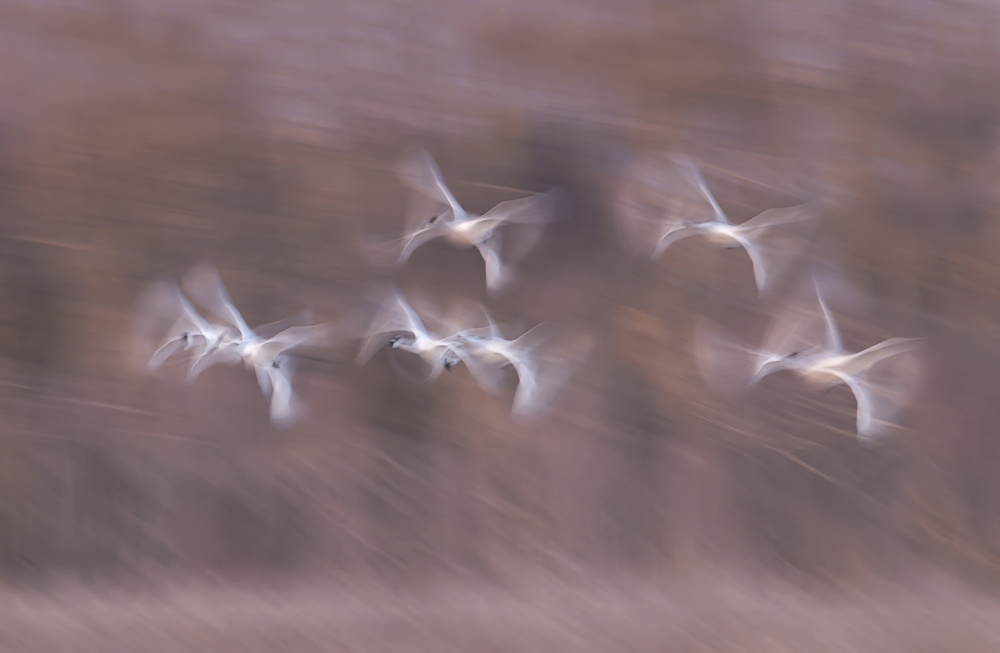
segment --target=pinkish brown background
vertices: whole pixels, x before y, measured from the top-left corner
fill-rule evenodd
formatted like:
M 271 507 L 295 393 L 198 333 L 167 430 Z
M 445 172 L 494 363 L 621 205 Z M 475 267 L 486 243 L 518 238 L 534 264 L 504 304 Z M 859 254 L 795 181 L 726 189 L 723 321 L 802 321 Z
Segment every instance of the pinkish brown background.
M 1000 473 L 1000 378 L 999 7 L 982 1 L 534 1 L 104 0 L 78 3 L 7 0 L 0 4 L 0 411 L 0 647 L 5 650 L 852 651 L 1000 651 Z M 213 368 L 190 387 L 129 368 L 123 339 L 132 303 L 150 279 L 211 259 L 250 323 L 271 322 L 310 307 L 319 319 L 336 320 L 387 277 L 358 250 L 359 233 L 401 230 L 408 194 L 390 169 L 401 152 L 415 143 L 430 150 L 461 202 L 477 212 L 517 195 L 501 188 L 567 191 L 560 217 L 512 290 L 495 300 L 484 295 L 483 265 L 474 252 L 428 244 L 391 278 L 439 301 L 482 300 L 502 319 L 584 326 L 597 341 L 547 418 L 525 426 L 510 419 L 510 399 L 483 394 L 461 368 L 427 387 L 399 378 L 383 355 L 359 369 L 350 341 L 302 365 L 295 383 L 313 411 L 302 425 L 275 431 L 253 376 L 238 368 Z M 810 258 L 835 263 L 863 301 L 844 301 L 838 312 L 848 345 L 861 348 L 893 335 L 930 337 L 919 394 L 890 443 L 868 450 L 854 439 L 854 402 L 849 392 L 815 393 L 779 375 L 740 399 L 711 393 L 694 364 L 693 337 L 701 315 L 755 339 L 776 306 L 756 298 L 747 257 L 686 240 L 654 264 L 636 260 L 621 244 L 615 195 L 631 164 L 672 147 L 700 157 L 721 203 L 738 220 L 793 201 L 796 193 L 832 200 Z

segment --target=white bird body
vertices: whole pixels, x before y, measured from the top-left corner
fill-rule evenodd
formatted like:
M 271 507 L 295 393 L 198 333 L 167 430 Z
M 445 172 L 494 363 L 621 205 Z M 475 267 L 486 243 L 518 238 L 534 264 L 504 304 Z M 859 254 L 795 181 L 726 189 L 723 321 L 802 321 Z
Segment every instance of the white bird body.
M 454 350 L 456 343 L 447 338 L 443 338 L 424 334 L 417 334 L 413 340 L 408 342 L 405 336 L 391 341 L 391 347 L 412 353 L 420 357 L 432 367 L 428 380 L 433 380 L 437 378 L 442 370 L 452 367 L 459 359 Z
M 449 229 L 445 237 L 452 244 L 469 247 L 482 243 L 491 236 L 503 221 L 493 218 L 466 214 L 465 219 L 448 222 L 444 225 Z
M 741 232 L 740 225 L 733 225 L 727 222 L 711 220 L 700 222 L 693 222 L 673 226 L 666 231 L 657 245 L 657 254 L 661 253 L 671 244 L 687 237 L 698 235 L 704 236 L 711 244 L 726 248 L 748 247 L 748 240 Z
M 723 247 L 735 247 L 744 246 L 746 239 L 741 239 L 738 235 L 738 228 L 731 225 L 711 222 L 702 224 L 698 223 L 691 226 L 701 230 L 708 241 L 713 244 Z

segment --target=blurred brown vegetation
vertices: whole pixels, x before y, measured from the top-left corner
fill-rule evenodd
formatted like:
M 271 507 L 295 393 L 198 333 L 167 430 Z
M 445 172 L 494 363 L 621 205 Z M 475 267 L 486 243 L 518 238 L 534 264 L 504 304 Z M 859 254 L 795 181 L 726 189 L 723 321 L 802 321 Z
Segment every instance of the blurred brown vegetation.
M 64 575 L 126 582 L 211 573 L 236 578 L 276 573 L 409 584 L 439 577 L 511 582 L 530 575 L 666 578 L 695 569 L 739 569 L 840 587 L 875 576 L 902 579 L 931 565 L 993 583 L 1000 560 L 995 386 L 1000 378 L 1000 195 L 996 192 L 998 89 L 997 8 L 974 2 L 633 2 L 433 3 L 294 0 L 280 3 L 95 1 L 81 6 L 15 0 L 4 4 L 0 32 L 0 389 L 0 569 L 11 581 L 36 582 Z M 360 369 L 347 342 L 324 361 L 304 361 L 295 384 L 313 409 L 307 421 L 285 432 L 272 429 L 254 378 L 241 369 L 212 369 L 190 387 L 129 369 L 122 340 L 132 301 L 151 278 L 212 259 L 250 323 L 270 322 L 311 307 L 322 320 L 345 316 L 360 293 L 387 279 L 358 250 L 358 233 L 399 230 L 408 195 L 390 170 L 398 154 L 415 143 L 434 154 L 459 199 L 479 211 L 522 190 L 566 189 L 568 200 L 545 245 L 526 261 L 521 282 L 499 299 L 487 298 L 476 253 L 430 244 L 393 276 L 404 289 L 421 289 L 441 300 L 483 300 L 501 318 L 585 325 L 600 342 L 548 418 L 525 427 L 511 421 L 508 404 L 480 393 L 461 368 L 427 388 L 398 377 L 382 355 Z M 813 256 L 835 261 L 871 302 L 839 308 L 848 344 L 863 347 L 892 335 L 930 337 L 926 381 L 902 428 L 886 446 L 866 450 L 853 438 L 854 405 L 849 393 L 815 394 L 779 377 L 739 400 L 713 395 L 698 376 L 691 350 L 694 328 L 703 314 L 755 339 L 775 305 L 756 299 L 748 261 L 688 240 L 656 263 L 637 262 L 621 248 L 613 206 L 626 164 L 671 147 L 701 157 L 720 200 L 739 220 L 805 195 L 833 200 Z

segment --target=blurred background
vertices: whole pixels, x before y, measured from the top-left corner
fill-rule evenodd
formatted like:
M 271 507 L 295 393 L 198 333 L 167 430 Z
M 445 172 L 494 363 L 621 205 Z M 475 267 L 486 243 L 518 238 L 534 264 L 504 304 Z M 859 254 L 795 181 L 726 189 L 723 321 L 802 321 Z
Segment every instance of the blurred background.
M 54 601 L 64 592 L 124 590 L 163 601 L 167 587 L 189 587 L 170 639 L 149 619 L 100 616 L 67 599 L 60 609 L 90 615 L 81 622 L 58 622 L 9 608 L 0 629 L 11 650 L 78 650 L 115 640 L 176 645 L 214 636 L 212 650 L 400 650 L 664 650 L 861 650 L 996 650 L 1000 629 L 990 597 L 1000 579 L 1000 449 L 995 388 L 1000 380 L 1000 195 L 997 191 L 1000 7 L 988 2 L 807 0 L 362 1 L 6 0 L 0 8 L 0 570 L 7 595 Z M 584 325 L 598 342 L 547 417 L 525 425 L 511 420 L 509 399 L 482 393 L 461 368 L 428 386 L 400 377 L 383 355 L 358 368 L 355 343 L 343 341 L 325 359 L 302 361 L 295 383 L 312 414 L 292 429 L 275 430 L 252 373 L 219 365 L 190 385 L 130 368 L 124 339 L 132 306 L 146 284 L 162 272 L 178 276 L 202 260 L 214 261 L 235 302 L 253 325 L 313 310 L 318 320 L 336 321 L 387 278 L 439 301 L 481 300 L 499 319 Z M 816 393 L 778 376 L 738 399 L 712 393 L 694 365 L 693 338 L 703 315 L 755 341 L 778 300 L 757 300 L 748 257 L 686 240 L 652 263 L 623 248 L 616 205 L 627 176 L 672 148 L 698 157 L 722 206 L 737 220 L 814 197 L 829 202 L 812 256 L 838 269 L 848 301 L 833 300 L 849 348 L 861 349 L 890 336 L 930 337 L 919 395 L 889 442 L 873 449 L 858 445 L 850 392 Z M 399 270 L 376 269 L 358 248 L 361 233 L 401 233 L 409 192 L 391 171 L 400 153 L 416 144 L 434 155 L 458 200 L 473 211 L 558 185 L 566 192 L 561 214 L 508 293 L 486 296 L 477 252 L 428 244 Z M 303 586 L 337 604 L 322 615 L 300 607 L 265 618 L 263 604 L 197 622 L 236 599 L 215 600 L 217 588 L 238 587 L 244 601 L 278 587 Z M 495 598 L 517 590 L 539 597 L 536 603 Z

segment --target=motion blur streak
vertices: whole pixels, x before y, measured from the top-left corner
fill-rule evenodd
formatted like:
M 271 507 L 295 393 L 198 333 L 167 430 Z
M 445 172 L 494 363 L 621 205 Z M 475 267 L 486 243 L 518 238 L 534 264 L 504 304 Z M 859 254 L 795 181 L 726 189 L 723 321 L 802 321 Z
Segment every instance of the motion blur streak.
M 1000 582 L 1000 443 L 995 426 L 1000 368 L 999 4 L 969 0 L 671 0 L 370 0 L 246 2 L 227 0 L 4 0 L 0 15 L 0 642 L 17 651 L 203 650 L 808 651 L 997 651 L 1000 605 L 986 593 Z M 359 367 L 351 340 L 297 359 L 293 388 L 309 414 L 283 430 L 273 427 L 256 378 L 241 366 L 214 365 L 185 385 L 185 364 L 136 365 L 130 332 L 134 305 L 156 278 L 178 278 L 204 260 L 217 266 L 233 303 L 252 326 L 311 312 L 312 323 L 364 333 L 364 298 L 394 283 L 408 299 L 423 293 L 439 307 L 482 305 L 511 338 L 545 322 L 585 340 L 543 417 L 523 421 L 512 415 L 517 376 L 486 392 L 461 364 L 427 384 L 401 374 L 385 351 Z M 897 337 L 926 337 L 918 385 L 890 434 L 871 447 L 858 442 L 855 396 L 845 386 L 819 393 L 788 371 L 768 375 L 743 393 L 718 392 L 704 379 L 694 354 L 703 323 L 757 348 L 792 286 L 818 265 L 836 273 L 825 295 L 848 353 Z M 655 162 L 672 151 L 690 155 L 725 215 L 736 225 L 770 209 L 820 201 L 823 213 L 807 250 L 758 296 L 749 255 L 695 237 L 673 242 L 661 257 L 635 256 L 621 219 L 621 189 L 637 178 L 656 186 Z M 437 240 L 420 245 L 402 266 L 375 266 L 362 246 L 364 234 L 403 235 L 413 194 L 394 171 L 410 147 L 430 153 L 462 208 L 478 215 L 503 202 L 560 189 L 554 216 L 501 293 L 488 293 L 481 254 Z

